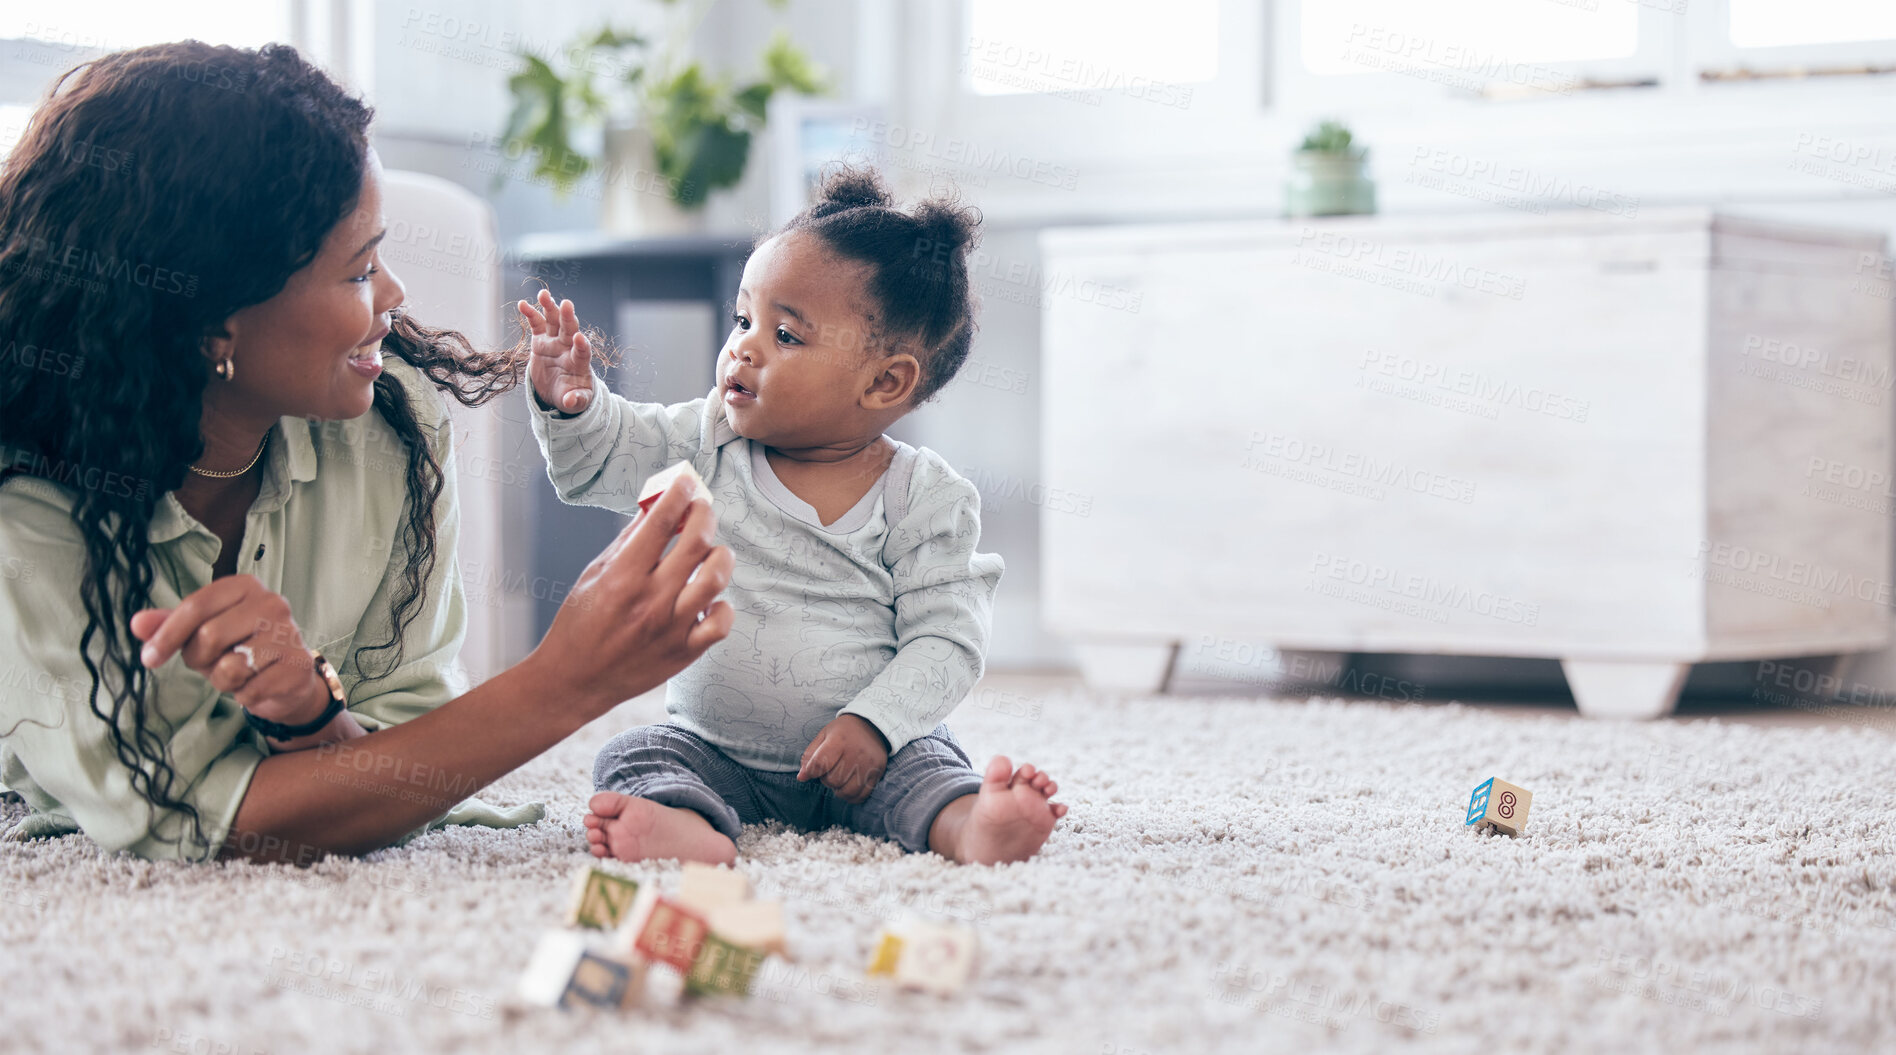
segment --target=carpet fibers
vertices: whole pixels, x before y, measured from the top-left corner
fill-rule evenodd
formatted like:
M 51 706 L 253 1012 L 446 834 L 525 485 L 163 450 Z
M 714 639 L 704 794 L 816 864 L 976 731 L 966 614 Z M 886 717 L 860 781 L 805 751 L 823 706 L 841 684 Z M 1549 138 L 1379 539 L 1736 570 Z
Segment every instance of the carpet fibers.
M 106 857 L 82 837 L 0 846 L 0 1051 L 365 1052 L 681 1051 L 686 1052 L 1020 1051 L 1120 1055 L 1222 1051 L 1889 1051 L 1896 1042 L 1896 823 L 1891 736 L 1852 728 L 1762 728 L 1699 720 L 1621 726 L 1556 715 L 1523 719 L 1455 705 L 1199 698 L 1120 699 L 1073 690 L 1011 692 L 988 683 L 951 720 L 973 754 L 1004 752 L 1050 769 L 1072 809 L 1038 860 L 1005 867 L 960 867 L 842 832 L 747 831 L 739 863 L 762 895 L 784 897 L 794 964 L 771 961 L 750 1000 L 719 999 L 624 1013 L 544 1010 L 521 1004 L 512 989 L 539 933 L 558 924 L 571 872 L 586 862 L 580 819 L 595 748 L 618 729 L 659 716 L 655 697 L 632 701 L 482 794 L 494 803 L 546 802 L 548 819 L 522 830 L 447 829 L 395 850 L 312 866 L 185 866 Z M 960 920 L 978 929 L 981 958 L 970 990 L 950 1000 L 895 990 L 860 974 L 879 920 L 906 911 Z M 1479 835 L 1461 826 L 1470 789 L 1492 775 L 1534 791 L 1528 832 L 1521 838 Z M 669 864 L 613 866 L 634 878 L 676 881 Z

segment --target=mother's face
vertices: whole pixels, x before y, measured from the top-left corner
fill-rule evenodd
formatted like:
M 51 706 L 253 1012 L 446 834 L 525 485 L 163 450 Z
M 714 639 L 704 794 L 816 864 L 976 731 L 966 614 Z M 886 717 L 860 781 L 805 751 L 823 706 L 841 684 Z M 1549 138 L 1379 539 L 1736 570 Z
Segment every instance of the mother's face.
M 232 358 L 236 373 L 229 382 L 213 376 L 206 401 L 255 418 L 263 425 L 285 416 L 335 420 L 358 418 L 372 407 L 374 379 L 381 373 L 381 343 L 389 328 L 389 312 L 404 301 L 404 286 L 381 263 L 378 246 L 385 232 L 379 162 L 371 151 L 357 205 L 330 231 L 313 260 L 291 276 L 284 288 L 271 298 L 238 311 L 227 321 L 224 333 L 207 343 L 214 360 Z

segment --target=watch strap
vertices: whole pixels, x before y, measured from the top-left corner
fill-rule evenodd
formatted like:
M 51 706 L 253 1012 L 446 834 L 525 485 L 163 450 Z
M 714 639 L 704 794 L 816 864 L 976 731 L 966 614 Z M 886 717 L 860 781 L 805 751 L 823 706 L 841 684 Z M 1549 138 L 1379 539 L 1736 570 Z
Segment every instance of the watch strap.
M 316 650 L 311 649 L 310 653 L 315 671 L 323 682 L 330 699 L 321 716 L 307 723 L 291 725 L 262 718 L 246 709 L 244 713 L 249 725 L 266 736 L 278 740 L 288 740 L 313 734 L 325 728 L 347 706 L 346 696 L 339 678 L 331 664 Z

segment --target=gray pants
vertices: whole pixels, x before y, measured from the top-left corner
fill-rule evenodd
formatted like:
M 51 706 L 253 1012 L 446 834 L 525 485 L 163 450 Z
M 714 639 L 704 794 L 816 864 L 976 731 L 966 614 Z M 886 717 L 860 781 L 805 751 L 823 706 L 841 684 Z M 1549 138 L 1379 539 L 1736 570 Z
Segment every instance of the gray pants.
M 799 782 L 795 773 L 758 770 L 738 764 L 704 738 L 673 724 L 631 728 L 610 740 L 595 759 L 594 786 L 697 812 L 721 833 L 735 840 L 743 824 L 777 820 L 811 832 L 839 825 L 871 837 L 891 839 L 910 852 L 927 852 L 929 831 L 938 812 L 955 799 L 979 790 L 981 779 L 945 723 L 890 756 L 886 770 L 866 800 L 855 805 L 844 801 L 818 780 Z

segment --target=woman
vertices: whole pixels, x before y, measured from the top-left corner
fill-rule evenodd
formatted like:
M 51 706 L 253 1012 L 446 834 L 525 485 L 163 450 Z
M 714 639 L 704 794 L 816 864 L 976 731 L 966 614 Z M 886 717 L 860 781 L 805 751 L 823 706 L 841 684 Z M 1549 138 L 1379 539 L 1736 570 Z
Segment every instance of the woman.
M 466 619 L 454 548 L 458 516 L 445 392 L 472 406 L 518 384 L 526 351 L 485 354 L 399 314 L 404 289 L 377 257 L 384 230 L 378 163 L 366 137 L 372 112 L 282 45 L 251 51 L 184 42 L 107 55 L 62 77 L 0 172 L 0 720 L 0 780 L 32 806 L 23 834 L 83 831 L 103 847 L 145 856 L 296 861 L 386 847 L 434 823 L 530 820 L 470 804 L 444 818 L 445 810 L 628 698 L 658 685 L 728 633 L 730 553 L 714 546 L 711 508 L 678 487 L 589 565 L 532 655 L 474 690 L 457 694 L 455 661 Z

